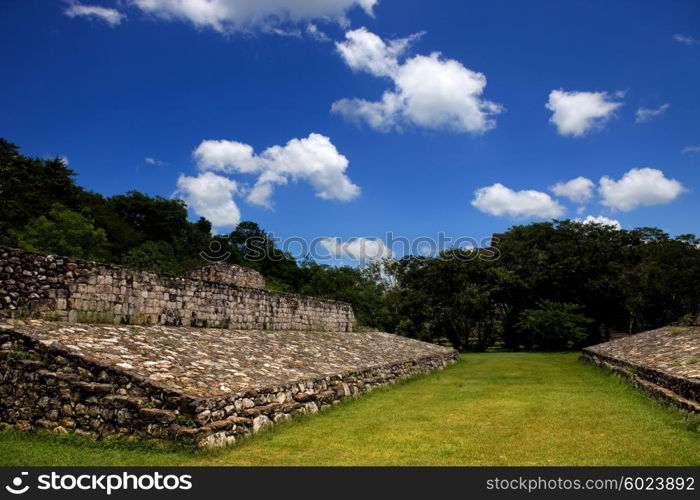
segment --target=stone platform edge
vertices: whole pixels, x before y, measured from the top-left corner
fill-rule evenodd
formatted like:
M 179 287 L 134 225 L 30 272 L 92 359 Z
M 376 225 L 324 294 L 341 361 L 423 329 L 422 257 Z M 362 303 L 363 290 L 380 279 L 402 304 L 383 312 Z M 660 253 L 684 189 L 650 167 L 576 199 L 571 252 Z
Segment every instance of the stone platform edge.
M 133 436 L 145 439 L 168 440 L 201 447 L 219 447 L 234 443 L 238 438 L 255 433 L 275 423 L 286 421 L 300 414 L 312 414 L 339 404 L 341 400 L 359 395 L 413 376 L 444 368 L 457 360 L 458 352 L 446 348 L 444 353 L 424 356 L 384 365 L 375 365 L 353 371 L 324 375 L 308 379 L 291 381 L 277 386 L 260 388 L 211 399 L 188 396 L 91 357 L 74 354 L 57 341 L 48 342 L 35 335 L 22 333 L 7 329 L 0 332 L 0 426 L 25 431 L 45 429 L 60 433 L 71 432 L 96 439 L 114 435 Z
M 676 376 L 654 368 L 634 363 L 597 352 L 591 347 L 583 348 L 581 358 L 584 361 L 609 370 L 629 380 L 635 386 L 643 390 L 653 397 L 672 404 L 684 411 L 694 414 L 700 413 L 700 382 L 685 378 Z

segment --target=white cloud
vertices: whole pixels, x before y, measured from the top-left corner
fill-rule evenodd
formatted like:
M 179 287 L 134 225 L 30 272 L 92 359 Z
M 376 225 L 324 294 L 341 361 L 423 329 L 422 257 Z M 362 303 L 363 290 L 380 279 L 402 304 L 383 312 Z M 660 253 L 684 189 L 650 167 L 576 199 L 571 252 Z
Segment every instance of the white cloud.
M 674 34 L 673 36 L 673 40 L 680 43 L 687 45 L 699 45 L 700 41 L 691 36 L 688 36 L 680 34 Z
M 617 229 L 621 229 L 622 227 L 619 221 L 615 219 L 609 218 L 601 215 L 597 216 L 588 215 L 584 220 L 576 219 L 576 220 L 585 224 L 597 224 L 607 226 L 611 226 Z
M 306 138 L 290 140 L 286 145 L 269 147 L 258 155 L 251 146 L 240 142 L 223 140 L 217 141 L 205 140 L 197 147 L 193 154 L 200 171 L 214 171 L 230 174 L 236 173 L 257 175 L 256 183 L 246 196 L 250 203 L 270 207 L 274 186 L 286 184 L 289 180 L 296 181 L 306 181 L 314 187 L 317 196 L 323 199 L 349 201 L 360 195 L 360 188 L 351 182 L 345 173 L 349 163 L 346 157 L 339 153 L 328 137 L 313 132 Z
M 305 31 L 308 36 L 317 41 L 322 42 L 328 42 L 332 40 L 313 23 L 309 23 L 306 27 Z
M 636 111 L 636 123 L 644 123 L 649 121 L 665 113 L 666 110 L 670 107 L 670 103 L 665 103 L 656 108 L 649 108 L 639 107 Z
M 336 47 L 344 62 L 352 69 L 358 71 L 364 71 L 376 76 L 395 76 L 399 68 L 398 57 L 404 53 L 412 42 L 420 38 L 424 33 L 417 33 L 406 38 L 391 40 L 387 43 L 375 34 L 363 27 L 355 30 L 346 32 L 346 42 L 336 42 Z
M 239 191 L 235 181 L 223 176 L 218 175 L 212 172 L 204 172 L 195 177 L 186 176 L 181 174 L 177 182 L 177 189 L 175 196 L 184 200 L 197 216 L 206 217 L 215 227 L 229 227 L 237 225 L 240 221 L 240 211 L 233 198 Z
M 144 162 L 150 165 L 162 167 L 160 166 L 166 166 L 167 164 L 168 163 L 157 159 L 153 157 L 144 157 Z
M 356 98 L 345 98 L 335 102 L 332 104 L 331 111 L 339 114 L 348 120 L 359 125 L 364 121 L 372 128 L 380 131 L 387 132 L 395 128 L 400 128 L 401 116 L 403 105 L 395 94 L 391 92 L 385 92 L 381 101 L 374 102 Z
M 560 182 L 554 185 L 549 189 L 558 196 L 566 197 L 573 202 L 579 204 L 584 204 L 589 201 L 593 194 L 594 182 L 589 179 L 582 176 L 580 176 L 565 182 Z
M 222 33 L 259 30 L 272 32 L 280 26 L 316 19 L 344 22 L 348 11 L 355 7 L 360 7 L 369 15 L 373 15 L 373 9 L 379 0 L 130 0 L 130 3 L 145 12 L 167 20 L 175 19 L 188 21 L 200 28 L 210 28 Z
M 235 141 L 221 140 L 204 140 L 200 144 L 193 153 L 195 159 L 201 169 L 227 172 L 254 173 L 260 170 L 259 162 L 254 157 L 254 149 L 249 145 Z
M 601 204 L 616 210 L 629 211 L 641 206 L 648 206 L 668 203 L 672 201 L 685 191 L 684 187 L 678 180 L 666 178 L 662 171 L 650 168 L 634 168 L 625 173 L 621 179 L 616 181 L 605 175 L 600 180 L 599 191 L 602 198 Z
M 365 237 L 354 238 L 346 242 L 342 242 L 341 238 L 333 238 L 329 237 L 321 240 L 321 244 L 330 254 L 336 258 L 340 258 L 347 257 L 354 260 L 366 261 L 369 260 L 380 260 L 391 256 L 391 252 L 385 245 L 383 241 L 375 238 L 363 238 Z
M 554 90 L 550 93 L 546 108 L 554 112 L 549 121 L 556 125 L 559 134 L 566 136 L 580 137 L 590 131 L 600 127 L 613 115 L 615 110 L 623 104 L 616 101 L 606 92 L 594 92 Z
M 77 2 L 71 2 L 64 11 L 64 14 L 71 18 L 82 17 L 96 18 L 101 20 L 112 26 L 119 25 L 125 16 L 115 9 L 92 5 L 84 5 Z
M 339 100 L 333 104 L 332 111 L 358 123 L 364 122 L 374 129 L 386 131 L 409 125 L 431 129 L 443 129 L 480 134 L 495 128 L 494 115 L 504 111 L 502 106 L 481 97 L 487 83 L 485 75 L 471 70 L 455 60 L 445 59 L 437 52 L 428 56 L 418 55 L 401 62 L 400 58 L 413 41 L 422 35 L 421 33 L 405 38 L 385 41 L 364 28 L 346 32 L 346 41 L 337 43 L 338 52 L 350 68 L 377 76 L 390 78 L 394 84 L 394 90 L 387 90 L 379 101 L 369 101 L 357 98 Z
M 505 215 L 518 218 L 554 218 L 562 216 L 565 212 L 564 207 L 546 193 L 533 190 L 527 190 L 515 191 L 499 183 L 490 186 L 480 188 L 475 191 L 475 196 L 471 203 L 476 208 L 481 211 L 492 215 L 501 216 Z
M 681 150 L 682 154 L 692 154 L 700 152 L 700 146 L 686 146 L 682 151 Z
M 270 32 L 277 35 L 287 37 L 298 38 L 302 38 L 302 32 L 298 29 L 271 28 Z

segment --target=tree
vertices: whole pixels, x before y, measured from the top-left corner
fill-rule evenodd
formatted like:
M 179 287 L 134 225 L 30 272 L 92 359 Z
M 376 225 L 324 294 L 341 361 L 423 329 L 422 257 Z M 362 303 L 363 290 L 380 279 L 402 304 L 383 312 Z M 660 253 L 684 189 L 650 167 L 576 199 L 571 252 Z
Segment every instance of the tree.
M 393 328 L 385 297 L 385 284 L 378 275 L 378 264 L 362 269 L 347 266 L 335 267 L 320 264 L 310 261 L 301 264 L 301 285 L 296 291 L 302 294 L 348 302 L 352 304 L 357 322 L 362 326 L 380 327 L 385 330 Z
M 0 244 L 15 244 L 10 235 L 10 229 L 21 229 L 32 219 L 47 214 L 53 205 L 57 203 L 69 208 L 77 209 L 77 200 L 81 190 L 74 183 L 74 172 L 68 168 L 63 160 L 59 158 L 48 160 L 28 157 L 20 154 L 16 145 L 0 137 Z
M 97 260 L 104 258 L 107 239 L 104 230 L 95 227 L 91 220 L 78 213 L 56 204 L 51 209 L 47 215 L 43 215 L 31 220 L 23 230 L 14 232 L 15 237 L 20 247 L 30 251 Z
M 169 241 L 182 238 L 188 225 L 186 204 L 182 200 L 174 199 L 166 199 L 160 196 L 152 197 L 137 191 L 133 190 L 124 195 L 117 195 L 106 200 L 113 212 L 128 223 L 131 227 L 140 232 L 145 240 L 156 241 Z
M 238 261 L 257 270 L 266 277 L 269 283 L 277 289 L 283 291 L 298 291 L 302 282 L 302 274 L 295 258 L 279 249 L 273 240 L 257 223 L 250 221 L 242 221 L 227 237 L 228 250 L 232 253 L 232 262 Z
M 399 304 L 397 329 L 403 334 L 430 341 L 448 340 L 458 350 L 484 350 L 494 343 L 500 330 L 502 309 L 499 303 L 500 281 L 502 277 L 492 263 L 479 258 L 478 251 L 454 249 L 443 252 L 438 258 L 412 257 L 404 258 L 388 268 L 396 280 L 396 287 L 392 294 Z
M 138 247 L 131 250 L 126 254 L 122 260 L 122 264 L 131 268 L 148 270 L 160 273 L 171 274 L 175 275 L 184 273 L 182 263 L 178 260 L 174 250 L 171 245 L 163 241 L 146 241 Z
M 591 319 L 580 313 L 581 307 L 576 304 L 562 303 L 545 300 L 539 303 L 539 308 L 525 310 L 520 314 L 519 328 L 522 334 L 521 342 L 528 348 L 537 348 L 541 350 L 556 350 L 569 349 L 581 346 L 587 336 L 586 326 L 591 323 Z

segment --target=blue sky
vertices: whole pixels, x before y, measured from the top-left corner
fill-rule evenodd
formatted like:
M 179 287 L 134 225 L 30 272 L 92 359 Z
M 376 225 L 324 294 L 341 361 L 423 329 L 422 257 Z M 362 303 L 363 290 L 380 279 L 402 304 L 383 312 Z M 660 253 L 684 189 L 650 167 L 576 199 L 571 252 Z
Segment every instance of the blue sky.
M 224 232 L 237 220 L 254 220 L 280 237 L 382 237 L 389 231 L 408 238 L 438 235 L 485 237 L 516 224 L 552 218 L 602 216 L 619 221 L 623 227 L 657 226 L 673 234 L 700 233 L 700 99 L 700 4 L 696 1 L 466 1 L 330 0 L 262 0 L 184 0 L 61 1 L 5 0 L 0 6 L 0 44 L 3 48 L 3 76 L 0 80 L 0 135 L 20 145 L 26 155 L 66 157 L 84 187 L 109 195 L 133 189 L 169 197 L 176 193 L 190 202 L 193 217 L 207 215 Z

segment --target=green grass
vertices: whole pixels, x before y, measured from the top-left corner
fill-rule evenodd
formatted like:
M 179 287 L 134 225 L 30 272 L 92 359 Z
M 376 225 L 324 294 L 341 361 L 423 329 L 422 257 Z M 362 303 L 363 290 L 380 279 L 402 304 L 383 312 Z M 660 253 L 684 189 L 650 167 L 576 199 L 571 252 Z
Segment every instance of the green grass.
M 73 436 L 0 432 L 0 465 L 419 465 L 700 465 L 700 433 L 697 422 L 687 420 L 681 412 L 658 403 L 611 374 L 579 361 L 576 353 L 491 353 L 463 355 L 459 363 L 443 371 L 375 392 L 317 416 L 291 422 L 226 449 L 207 452 L 160 448 L 149 444 L 95 443 Z

